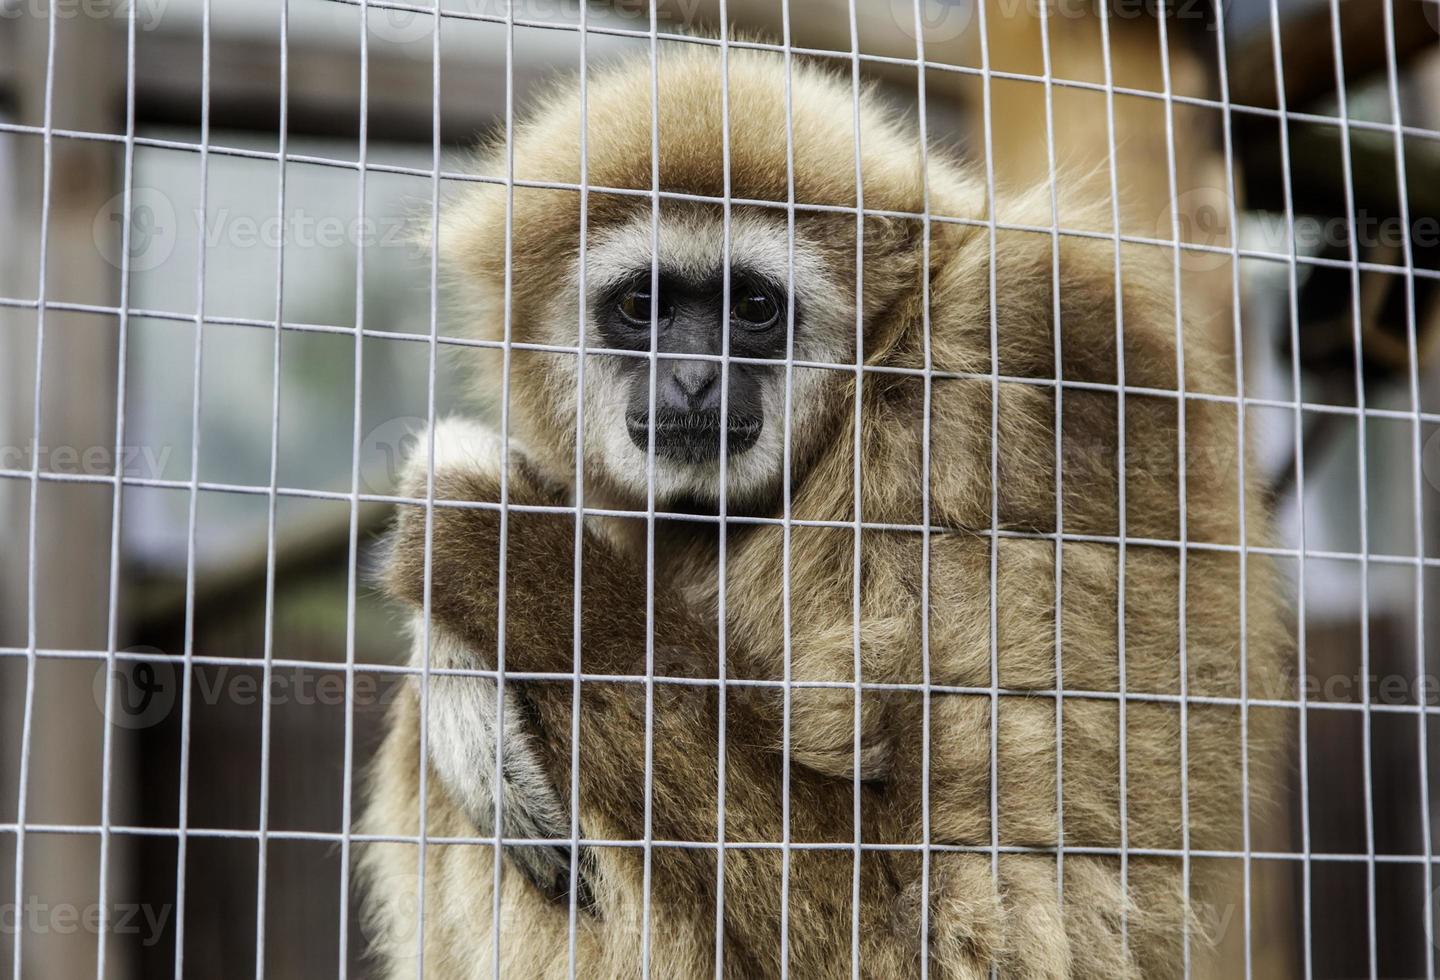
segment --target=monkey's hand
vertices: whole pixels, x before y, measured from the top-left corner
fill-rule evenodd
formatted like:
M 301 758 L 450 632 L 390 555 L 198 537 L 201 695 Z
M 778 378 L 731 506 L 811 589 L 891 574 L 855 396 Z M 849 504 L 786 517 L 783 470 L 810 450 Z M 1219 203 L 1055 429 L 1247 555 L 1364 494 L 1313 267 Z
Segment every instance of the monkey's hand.
M 433 509 L 415 503 L 400 507 L 383 580 L 389 594 L 430 613 L 431 623 L 472 646 L 488 671 L 503 666 L 506 671 L 560 673 L 566 681 L 574 670 L 575 514 L 566 490 L 547 481 L 526 459 L 523 448 L 511 441 L 504 478 L 500 437 L 480 424 L 457 419 L 440 420 L 434 429 Z M 618 552 L 605 538 L 587 529 L 581 538 L 583 670 L 588 673 L 646 674 L 647 601 L 644 569 Z M 654 583 L 653 602 L 655 648 L 691 650 L 700 661 L 715 660 L 715 637 L 663 583 Z M 407 461 L 400 492 L 411 500 L 426 500 L 428 468 L 424 437 L 419 451 Z
M 502 573 L 506 584 L 506 634 L 526 637 L 503 652 L 506 669 L 538 669 L 527 653 L 534 648 L 534 624 L 548 622 L 569 570 L 538 559 L 559 545 L 512 515 L 507 530 L 524 537 L 518 564 L 501 562 L 500 506 L 504 450 L 498 436 L 481 425 L 458 419 L 439 420 L 433 431 L 434 465 L 430 467 L 429 434 L 421 436 L 418 450 L 406 459 L 399 490 L 405 497 L 425 501 L 431 472 L 435 505 L 427 519 L 426 506 L 413 504 L 400 507 L 382 578 L 388 592 L 414 608 L 412 664 L 439 670 L 428 680 L 428 758 L 441 783 L 481 834 L 500 833 L 509 838 L 555 840 L 570 837 L 569 813 L 540 749 L 545 739 L 521 687 L 507 681 L 502 695 L 494 673 L 501 665 L 501 646 L 497 643 Z M 514 865 L 543 893 L 556 898 L 569 892 L 570 848 L 556 845 L 505 848 Z M 563 495 L 533 475 L 518 446 L 511 446 L 506 484 L 510 503 L 564 504 Z M 581 879 L 580 901 L 591 901 Z M 538 549 L 534 562 L 525 558 L 530 547 Z
M 432 471 L 435 506 L 401 505 L 384 574 L 386 590 L 415 609 L 415 664 L 425 663 L 427 635 L 432 673 L 429 683 L 429 757 L 441 780 L 480 830 L 490 833 L 499 814 L 504 837 L 560 841 L 570 838 L 569 787 L 576 645 L 574 625 L 575 517 L 564 489 L 547 483 L 512 442 L 505 471 L 498 436 L 474 423 L 446 419 L 435 426 L 433 471 L 423 448 L 408 464 L 400 492 L 423 501 Z M 648 604 L 645 570 L 588 529 L 581 537 L 581 670 L 588 675 L 627 675 L 635 679 L 581 684 L 581 814 L 603 834 L 643 838 L 647 776 L 654 794 L 653 832 L 679 839 L 707 839 L 715 826 L 680 825 L 694 813 L 714 813 L 718 715 L 714 687 L 665 687 L 662 708 L 646 703 L 647 630 L 654 629 L 650 650 L 681 651 L 688 677 L 716 677 L 718 653 L 715 635 L 663 582 L 655 584 Z M 556 845 L 507 847 L 506 852 L 543 892 L 558 897 L 570 889 L 571 847 Z M 731 766 L 753 764 L 732 746 Z M 497 696 L 495 671 L 502 666 L 504 697 Z M 732 695 L 729 716 L 748 709 Z M 480 672 L 477 677 L 446 673 L 447 667 Z M 650 773 L 644 763 L 647 739 L 653 747 Z M 687 851 L 664 860 L 697 861 Z M 661 806 L 672 795 L 686 806 Z M 507 509 L 500 510 L 503 471 Z

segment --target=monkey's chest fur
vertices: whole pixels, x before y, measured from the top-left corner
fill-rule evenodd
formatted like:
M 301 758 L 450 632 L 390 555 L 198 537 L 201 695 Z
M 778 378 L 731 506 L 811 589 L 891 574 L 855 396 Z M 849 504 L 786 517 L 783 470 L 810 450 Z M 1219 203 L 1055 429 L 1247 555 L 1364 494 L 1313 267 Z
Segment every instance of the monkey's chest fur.
M 1062 548 L 1058 605 L 1053 541 L 983 537 L 966 533 L 861 529 L 840 526 L 740 524 L 726 529 L 723 588 L 716 526 L 657 523 L 653 567 L 639 554 L 581 596 L 585 605 L 645 597 L 647 578 L 662 583 L 644 629 L 623 640 L 653 665 L 653 679 L 588 679 L 579 717 L 579 831 L 586 843 L 577 849 L 577 930 L 595 938 L 595 969 L 627 976 L 631 961 L 611 963 L 614 929 L 638 930 L 648 904 L 655 955 L 687 976 L 709 966 L 719 901 L 729 974 L 776 974 L 782 922 L 793 967 L 802 975 L 840 974 L 858 920 L 862 956 L 882 977 L 915 972 L 923 921 L 936 963 L 966 964 L 1041 954 L 1010 945 L 1029 930 L 1039 943 L 1049 921 L 1087 938 L 1087 956 L 1122 976 L 1139 968 L 1118 934 L 1144 938 L 1135 948 L 1169 954 L 1181 931 L 1185 908 L 1172 900 L 1134 907 L 1124 898 L 1116 857 L 1072 857 L 1065 862 L 1065 905 L 1057 904 L 1055 845 L 1096 849 L 1182 847 L 1177 713 L 1171 705 L 1134 702 L 1123 714 L 1129 784 L 1121 791 L 1117 550 L 1111 546 L 1069 542 Z M 527 802 L 523 784 L 506 782 L 507 837 L 568 838 L 575 715 L 568 682 L 509 682 L 522 699 L 528 728 L 506 733 L 512 765 L 535 758 L 560 806 Z M 1229 759 L 1238 736 L 1234 712 L 1189 708 L 1188 765 L 1205 773 L 1207 792 L 1190 807 L 1190 847 L 1228 847 L 1239 820 Z M 526 846 L 514 846 L 501 879 L 506 913 L 551 937 L 502 940 L 507 962 L 566 962 L 570 884 L 538 890 L 521 872 Z M 1127 617 L 1174 625 L 1176 555 L 1133 549 L 1126 555 Z M 1131 627 L 1125 648 L 1128 689 L 1178 691 L 1173 632 Z M 468 909 L 493 878 L 493 849 L 436 846 L 437 878 Z M 1190 624 L 1192 681 L 1225 689 L 1236 680 L 1224 627 L 1197 616 Z M 430 833 L 443 837 L 476 835 L 478 823 L 442 777 L 429 784 Z M 1169 894 L 1174 863 L 1131 859 L 1124 874 L 1130 894 Z M 413 752 L 418 702 L 404 700 L 386 752 Z M 381 763 L 386 796 L 414 803 L 419 792 L 412 774 Z M 1208 567 L 1205 588 L 1224 589 L 1229 565 Z M 555 621 L 556 645 L 570 644 L 572 623 Z M 635 842 L 658 841 L 647 863 Z M 1055 687 L 1088 694 L 1055 701 Z

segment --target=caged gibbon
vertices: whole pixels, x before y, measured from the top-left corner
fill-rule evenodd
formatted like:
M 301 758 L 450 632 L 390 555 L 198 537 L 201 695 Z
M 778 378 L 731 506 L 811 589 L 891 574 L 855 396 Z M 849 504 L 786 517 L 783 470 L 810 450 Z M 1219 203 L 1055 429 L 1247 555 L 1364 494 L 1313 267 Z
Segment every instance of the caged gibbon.
M 508 436 L 475 421 L 442 420 L 407 467 L 402 493 L 436 505 L 401 507 L 383 572 L 384 588 L 413 615 L 413 664 L 433 672 L 406 680 L 369 780 L 361 860 L 367 933 L 385 975 L 478 976 L 563 977 L 661 976 L 832 977 L 882 977 L 936 976 L 1164 977 L 1204 968 L 1239 861 L 1185 861 L 1186 850 L 1240 850 L 1245 801 L 1258 808 L 1273 778 L 1278 732 L 1240 697 L 1280 689 L 1287 641 L 1275 568 L 1241 546 L 1266 542 L 1266 504 L 1247 472 L 1234 399 L 1177 397 L 1177 391 L 1234 394 L 1232 355 L 1176 311 L 1169 251 L 1051 233 L 1049 188 L 1001 193 L 1006 226 L 991 231 L 985 181 L 912 133 L 874 94 L 815 64 L 739 49 L 729 52 L 728 169 L 723 141 L 721 58 L 713 45 L 662 48 L 654 107 L 648 57 L 592 71 L 584 107 L 576 86 L 557 85 L 524 122 L 481 154 L 489 173 L 503 173 L 508 149 L 520 186 L 476 182 L 444 207 L 435 237 L 459 321 L 472 337 L 511 344 L 475 385 L 508 401 Z M 658 124 L 658 195 L 652 195 L 652 107 Z M 424 876 L 416 854 L 424 810 Z

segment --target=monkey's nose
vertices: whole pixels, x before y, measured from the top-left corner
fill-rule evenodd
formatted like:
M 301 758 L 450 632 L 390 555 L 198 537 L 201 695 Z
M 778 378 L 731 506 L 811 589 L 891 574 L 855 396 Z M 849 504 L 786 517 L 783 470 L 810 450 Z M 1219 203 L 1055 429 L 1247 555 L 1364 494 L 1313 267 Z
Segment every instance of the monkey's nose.
M 719 364 L 709 361 L 680 360 L 673 363 L 671 376 L 683 410 L 693 412 L 718 408 L 719 387 L 717 383 L 720 375 Z

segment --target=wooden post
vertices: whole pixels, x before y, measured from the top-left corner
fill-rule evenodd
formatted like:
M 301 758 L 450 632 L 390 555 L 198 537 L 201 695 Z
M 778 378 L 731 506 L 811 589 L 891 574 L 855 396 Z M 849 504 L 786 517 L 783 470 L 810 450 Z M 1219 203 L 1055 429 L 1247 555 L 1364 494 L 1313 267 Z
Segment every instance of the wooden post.
M 27 573 L 29 481 L 0 479 L 0 616 L 7 644 L 26 644 L 30 590 L 34 588 L 35 636 L 40 649 L 106 649 L 112 497 L 107 486 L 42 482 L 39 486 L 36 575 L 32 584 Z M 118 317 L 11 309 L 0 310 L 1 398 L 9 432 L 21 432 L 23 469 L 38 449 L 29 443 L 37 323 L 42 315 L 44 329 L 41 447 L 114 450 Z M 41 658 L 35 666 L 26 823 L 99 824 L 102 750 L 105 723 L 92 691 L 97 661 Z M 50 149 L 47 300 L 117 303 L 119 271 L 101 255 L 93 230 L 97 214 L 119 188 L 119 144 L 54 137 Z M 24 976 L 84 976 L 96 973 L 97 935 L 82 916 L 78 925 L 49 920 L 44 909 L 68 904 L 83 912 L 99 902 L 98 837 L 30 832 L 24 835 L 25 859 L 21 902 L 36 902 L 38 929 L 22 906 L 20 923 Z M 57 19 L 57 67 L 53 82 L 53 126 L 106 133 L 123 132 L 125 26 L 119 4 L 68 8 Z M 8 136 L 15 150 L 11 185 L 1 195 L 17 209 L 6 226 L 26 232 L 0 236 L 4 296 L 35 299 L 40 257 L 30 248 L 44 208 L 38 192 L 46 165 L 41 136 Z M 42 4 L 26 4 L 18 16 L 0 22 L 14 49 L 9 75 L 19 122 L 41 126 L 45 118 L 49 20 Z M 0 700 L 6 718 L 21 718 L 26 697 L 24 663 L 12 662 Z M 0 784 L 8 796 L 18 790 L 17 751 L 5 752 Z M 109 902 L 124 894 L 123 850 L 111 855 Z M 65 469 L 60 457 L 40 452 L 41 469 Z M 13 901 L 13 865 L 1 884 L 5 905 Z M 115 773 L 123 773 L 124 740 L 115 740 Z M 129 976 L 122 962 L 108 964 L 108 976 Z M 112 785 L 112 805 L 123 799 L 124 784 Z

